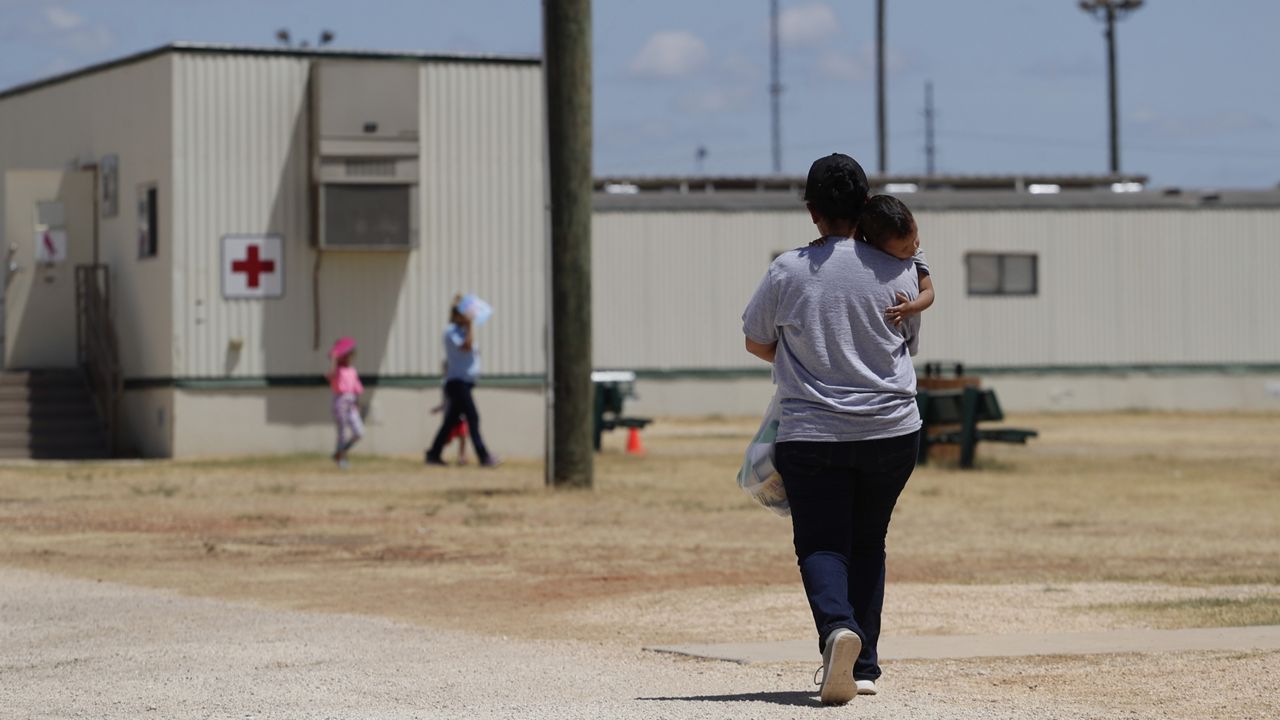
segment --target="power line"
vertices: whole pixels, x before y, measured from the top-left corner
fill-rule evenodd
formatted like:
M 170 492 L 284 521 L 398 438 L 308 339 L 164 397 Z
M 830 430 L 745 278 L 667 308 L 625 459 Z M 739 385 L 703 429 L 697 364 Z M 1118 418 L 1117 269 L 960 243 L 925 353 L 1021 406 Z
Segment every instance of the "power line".
M 1073 149 L 1095 147 L 1092 140 L 1020 134 L 1016 133 L 995 133 L 963 130 L 946 130 L 943 134 L 949 137 L 962 138 L 1014 145 L 1022 145 L 1069 148 Z M 1184 154 L 1265 155 L 1280 154 L 1280 148 L 1256 148 L 1205 146 L 1167 145 L 1144 143 L 1129 143 L 1128 148 L 1145 152 L 1164 152 L 1172 154 Z

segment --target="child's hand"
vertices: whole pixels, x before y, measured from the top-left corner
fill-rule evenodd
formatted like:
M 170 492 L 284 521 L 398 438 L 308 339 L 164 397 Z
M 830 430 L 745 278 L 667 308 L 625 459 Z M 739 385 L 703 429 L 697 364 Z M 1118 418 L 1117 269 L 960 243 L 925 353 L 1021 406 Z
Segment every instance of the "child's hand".
M 902 322 L 912 315 L 917 314 L 917 310 L 911 306 L 908 296 L 900 291 L 896 293 L 896 298 L 899 304 L 889 307 L 885 312 L 888 319 L 892 322 L 895 327 L 900 326 Z

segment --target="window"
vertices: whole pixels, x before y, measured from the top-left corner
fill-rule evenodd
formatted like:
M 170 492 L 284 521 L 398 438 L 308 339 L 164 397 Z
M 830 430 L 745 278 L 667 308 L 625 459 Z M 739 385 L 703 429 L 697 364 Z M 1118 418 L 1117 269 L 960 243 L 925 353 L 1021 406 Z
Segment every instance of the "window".
M 967 286 L 969 295 L 1036 295 L 1038 291 L 1037 268 L 1037 255 L 1024 253 L 971 253 L 966 256 Z
M 138 240 L 139 258 L 146 258 L 155 257 L 158 252 L 158 198 L 156 184 L 139 186 L 138 213 Z

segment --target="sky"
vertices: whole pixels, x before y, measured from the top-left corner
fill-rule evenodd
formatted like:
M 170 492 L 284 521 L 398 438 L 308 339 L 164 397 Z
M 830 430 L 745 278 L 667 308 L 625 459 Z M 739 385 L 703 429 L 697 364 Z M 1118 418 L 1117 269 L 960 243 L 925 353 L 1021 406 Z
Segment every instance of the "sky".
M 925 169 L 924 87 L 934 83 L 938 171 L 961 174 L 1046 173 L 1104 173 L 1108 168 L 1105 40 L 1102 23 L 1078 9 L 1076 0 L 887 0 L 889 172 L 918 174 Z M 772 171 L 769 77 L 768 0 L 595 0 L 593 5 L 594 163 L 597 175 L 682 175 L 697 172 L 696 149 L 706 147 L 702 170 L 709 174 L 766 174 Z M 1280 45 L 1273 36 L 1280 25 L 1280 3 L 1273 0 L 1151 0 L 1118 24 L 1122 171 L 1149 175 L 1154 185 L 1206 188 L 1276 187 L 1280 180 Z M 0 0 L 0 89 L 177 41 L 273 46 L 277 29 L 288 28 L 296 39 L 312 39 L 329 28 L 338 48 L 540 55 L 541 2 L 530 0 Z M 836 151 L 849 153 L 875 171 L 874 0 L 781 0 L 783 172 L 803 175 L 813 158 Z

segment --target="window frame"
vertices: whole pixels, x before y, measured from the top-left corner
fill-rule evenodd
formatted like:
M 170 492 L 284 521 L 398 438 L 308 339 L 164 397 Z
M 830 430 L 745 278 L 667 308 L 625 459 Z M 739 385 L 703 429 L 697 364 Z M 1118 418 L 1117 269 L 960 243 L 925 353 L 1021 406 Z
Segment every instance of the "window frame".
M 137 222 L 139 243 L 138 248 L 138 260 L 153 259 L 159 257 L 159 205 L 158 182 L 149 182 L 138 185 L 138 218 Z M 145 246 L 142 240 L 142 234 L 144 230 L 144 209 L 146 214 L 145 223 L 145 230 L 148 240 Z
M 1039 295 L 1039 270 L 1038 253 L 1021 251 L 1007 252 L 978 251 L 965 253 L 965 286 L 967 296 L 986 297 L 1035 297 Z M 992 290 L 975 290 L 971 282 L 972 268 L 970 262 L 975 258 L 996 258 L 996 288 Z M 1008 290 L 1008 273 L 1006 261 L 1011 258 L 1029 258 L 1031 262 L 1031 281 L 1029 290 Z

